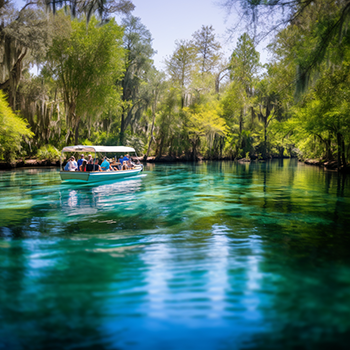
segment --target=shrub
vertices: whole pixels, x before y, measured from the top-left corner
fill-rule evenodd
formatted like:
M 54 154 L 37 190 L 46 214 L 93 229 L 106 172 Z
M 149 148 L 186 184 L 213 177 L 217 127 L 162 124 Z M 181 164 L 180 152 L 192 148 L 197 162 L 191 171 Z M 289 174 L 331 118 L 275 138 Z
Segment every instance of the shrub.
M 37 155 L 38 159 L 43 160 L 47 160 L 51 162 L 53 162 L 57 161 L 60 157 L 60 153 L 54 146 L 50 145 L 47 145 L 43 146 L 38 150 Z
M 21 150 L 21 142 L 32 137 L 33 133 L 27 127 L 27 122 L 14 113 L 6 100 L 5 95 L 1 89 L 0 92 L 0 159 L 4 159 L 7 163 L 13 163 Z

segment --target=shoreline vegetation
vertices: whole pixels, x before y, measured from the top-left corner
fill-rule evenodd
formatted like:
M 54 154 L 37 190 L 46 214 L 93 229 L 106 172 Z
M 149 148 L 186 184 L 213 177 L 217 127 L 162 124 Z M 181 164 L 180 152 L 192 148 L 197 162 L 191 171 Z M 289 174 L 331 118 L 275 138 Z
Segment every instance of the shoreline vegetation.
M 160 157 L 131 157 L 135 160 L 137 159 L 144 163 L 177 163 L 181 162 L 185 163 L 190 162 L 213 161 L 232 161 L 240 163 L 249 163 L 264 162 L 277 159 L 287 159 L 298 158 L 294 156 L 272 157 L 266 160 L 262 159 L 254 159 L 244 158 L 234 159 L 227 157 L 209 159 L 205 157 L 200 156 L 194 161 L 189 157 L 174 157 L 167 155 Z M 60 167 L 60 161 L 33 159 L 19 159 L 12 163 L 0 162 L 0 171 L 24 168 L 47 167 Z M 338 164 L 336 160 L 330 161 L 315 159 L 298 159 L 299 162 L 303 162 L 307 165 L 312 165 L 320 167 L 326 170 L 338 171 L 344 173 L 350 173 L 350 168 L 349 166 L 338 169 Z
M 225 1 L 227 12 L 235 4 L 249 28 L 259 29 L 239 33 L 230 56 L 226 58 L 213 26 L 204 24 L 191 35 L 191 40 L 176 40 L 173 52 L 165 59 L 164 72 L 155 67 L 153 59 L 156 52 L 152 45 L 152 35 L 140 18 L 131 15 L 135 5 L 126 0 L 113 0 L 114 6 L 107 6 L 110 2 L 86 2 L 66 1 L 53 1 L 45 7 L 42 2 L 34 0 L 17 9 L 15 0 L 0 2 L 0 53 L 0 124 L 0 168 L 54 164 L 60 157 L 59 150 L 68 145 L 122 145 L 132 147 L 149 162 L 162 162 L 233 159 L 243 162 L 289 157 L 296 157 L 308 164 L 316 165 L 341 172 L 349 170 L 350 159 L 350 6 L 347 1 L 319 0 L 300 2 L 232 0 Z M 270 58 L 266 64 L 261 63 L 256 34 L 263 35 L 264 30 L 272 30 L 274 34 L 267 48 Z M 271 15 L 282 23 L 267 28 Z M 261 23 L 267 24 L 266 28 L 258 28 Z M 31 73 L 34 66 L 37 74 Z

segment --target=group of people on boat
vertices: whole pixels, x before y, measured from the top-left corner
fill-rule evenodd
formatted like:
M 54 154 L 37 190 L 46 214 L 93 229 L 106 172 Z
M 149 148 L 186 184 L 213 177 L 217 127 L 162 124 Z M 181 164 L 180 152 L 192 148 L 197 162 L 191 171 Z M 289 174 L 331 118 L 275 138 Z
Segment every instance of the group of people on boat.
M 110 163 L 107 157 L 104 157 L 100 166 L 99 161 L 96 157 L 95 162 L 90 154 L 88 155 L 88 159 L 84 159 L 84 154 L 81 154 L 81 158 L 77 161 L 76 161 L 74 156 L 71 156 L 68 161 L 64 168 L 65 171 L 80 171 L 84 172 L 99 171 L 114 171 L 129 170 L 134 168 L 135 164 L 131 160 L 128 154 L 119 158 L 117 163 Z

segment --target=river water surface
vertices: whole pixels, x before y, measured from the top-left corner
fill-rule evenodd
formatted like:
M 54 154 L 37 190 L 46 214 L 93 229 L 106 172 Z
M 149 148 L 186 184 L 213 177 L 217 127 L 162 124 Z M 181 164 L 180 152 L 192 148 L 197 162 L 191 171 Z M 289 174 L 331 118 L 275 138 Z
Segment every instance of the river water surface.
M 290 160 L 277 161 L 266 163 L 240 164 L 232 162 L 205 162 L 196 164 L 148 165 L 142 175 L 121 181 L 94 185 L 61 183 L 57 169 L 30 169 L 0 172 L 0 349 L 283 349 L 348 349 L 350 342 L 350 178 Z

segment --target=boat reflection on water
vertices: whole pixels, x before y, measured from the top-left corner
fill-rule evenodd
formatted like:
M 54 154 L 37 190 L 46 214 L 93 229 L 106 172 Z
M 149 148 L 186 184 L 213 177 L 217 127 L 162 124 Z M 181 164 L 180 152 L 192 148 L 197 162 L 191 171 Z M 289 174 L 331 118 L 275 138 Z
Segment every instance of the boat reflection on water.
M 133 178 L 132 180 L 122 180 L 117 182 L 104 184 L 99 186 L 93 187 L 92 192 L 93 194 L 98 195 L 102 195 L 109 196 L 117 194 L 126 194 L 133 193 L 138 190 L 140 189 L 142 182 L 141 178 L 136 178 L 138 179 Z
M 122 180 L 111 183 L 106 183 L 98 186 L 74 184 L 63 185 L 60 191 L 60 200 L 61 208 L 65 211 L 67 216 L 83 215 L 83 216 L 95 214 L 102 210 L 112 210 L 121 205 L 129 204 L 135 201 L 137 197 L 136 193 L 139 191 L 142 185 L 142 178 L 147 175 L 140 175 L 140 176 L 129 179 Z

